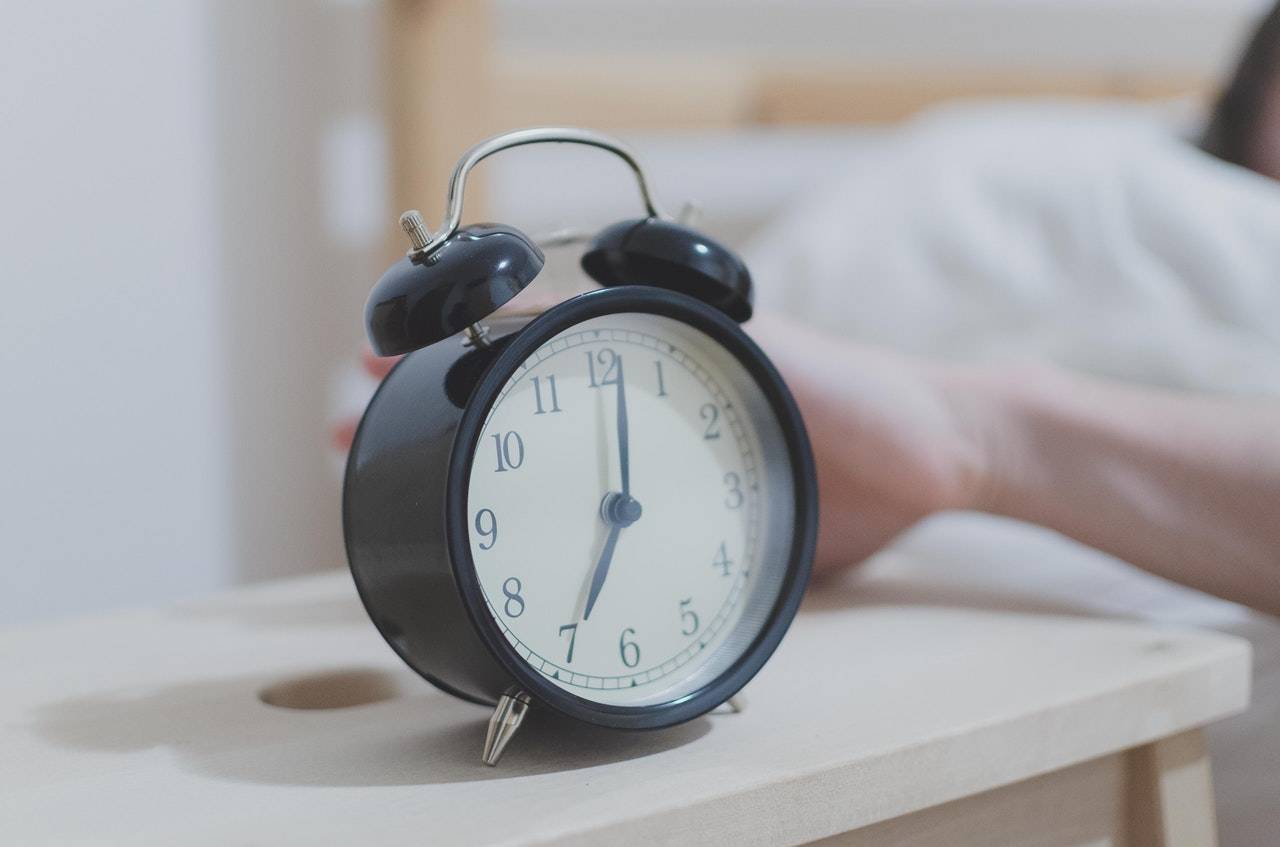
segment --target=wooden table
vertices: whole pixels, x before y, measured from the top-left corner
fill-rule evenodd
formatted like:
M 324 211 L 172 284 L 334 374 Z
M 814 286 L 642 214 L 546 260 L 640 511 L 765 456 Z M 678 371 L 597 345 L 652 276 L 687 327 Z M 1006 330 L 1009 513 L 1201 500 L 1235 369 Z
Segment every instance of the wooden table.
M 488 711 L 436 692 L 401 667 L 364 617 L 346 573 L 334 572 L 168 608 L 54 624 L 0 635 L 0 841 L 21 845 L 116 841 L 150 844 L 799 844 L 825 838 L 842 845 L 1076 844 L 1205 845 L 1215 842 L 1210 777 L 1200 726 L 1245 708 L 1249 689 L 1249 647 L 1235 637 L 1087 617 L 1004 611 L 980 596 L 916 590 L 909 579 L 852 577 L 814 592 L 777 654 L 745 692 L 744 713 L 718 712 L 663 733 L 617 734 L 573 726 L 534 711 L 496 769 L 478 761 Z

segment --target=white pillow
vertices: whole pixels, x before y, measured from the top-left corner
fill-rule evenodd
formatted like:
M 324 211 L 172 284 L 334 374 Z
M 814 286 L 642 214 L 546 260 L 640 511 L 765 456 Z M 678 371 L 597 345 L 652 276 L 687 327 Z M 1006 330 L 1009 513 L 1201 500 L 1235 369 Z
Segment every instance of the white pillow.
M 1170 385 L 1229 391 L 1280 391 L 1280 183 L 1209 157 L 1178 136 L 1168 120 L 1132 106 L 1044 103 L 947 108 L 917 120 L 879 145 L 861 148 L 823 189 L 798 201 L 746 250 L 761 307 L 783 310 L 828 329 L 918 353 L 980 358 L 1034 356 L 1086 371 Z

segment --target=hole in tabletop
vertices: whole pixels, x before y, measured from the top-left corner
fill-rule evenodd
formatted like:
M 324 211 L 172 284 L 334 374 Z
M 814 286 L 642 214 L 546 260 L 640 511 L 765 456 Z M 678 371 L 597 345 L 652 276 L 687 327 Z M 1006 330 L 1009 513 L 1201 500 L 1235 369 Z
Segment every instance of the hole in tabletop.
M 282 708 L 305 710 L 341 709 L 381 702 L 395 698 L 406 692 L 399 675 L 389 671 L 367 668 L 349 668 L 333 671 L 308 674 L 286 679 L 267 685 L 259 691 L 259 699 L 266 704 Z

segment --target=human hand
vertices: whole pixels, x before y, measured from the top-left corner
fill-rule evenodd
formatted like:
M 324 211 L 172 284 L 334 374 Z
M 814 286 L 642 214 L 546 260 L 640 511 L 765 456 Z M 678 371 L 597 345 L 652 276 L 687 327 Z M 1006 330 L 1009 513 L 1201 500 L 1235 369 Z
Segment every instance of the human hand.
M 974 507 L 979 493 L 983 456 L 967 411 L 944 367 L 816 333 L 811 328 L 771 315 L 759 315 L 746 326 L 781 371 L 802 412 L 814 450 L 820 489 L 819 537 L 816 564 L 820 570 L 852 565 L 870 556 L 911 525 L 937 511 Z M 381 380 L 400 357 L 379 358 L 366 350 L 361 361 L 366 372 Z M 333 438 L 337 449 L 349 450 L 358 421 L 351 419 L 337 425 Z
M 532 286 L 523 290 L 497 312 L 497 316 L 510 315 L 536 315 L 563 299 L 564 292 Z M 362 355 L 362 366 L 366 373 L 380 382 L 403 356 L 379 357 L 373 354 L 371 350 L 366 349 Z M 332 443 L 335 448 L 344 453 L 350 450 L 359 421 L 358 417 L 344 420 L 335 426 L 332 433 Z
M 816 568 L 824 570 L 860 563 L 918 520 L 938 511 L 976 507 L 980 497 L 985 459 L 972 410 L 958 391 L 960 383 L 947 367 L 816 333 L 810 327 L 770 315 L 760 315 L 746 327 L 778 367 L 800 407 L 813 448 L 818 473 L 820 513 Z
M 379 381 L 384 378 L 402 357 L 398 356 L 388 357 L 378 357 L 370 350 L 366 349 L 362 355 L 362 366 L 365 372 Z M 359 421 L 358 417 L 343 420 L 334 427 L 332 434 L 332 443 L 335 448 L 344 453 L 350 449 Z

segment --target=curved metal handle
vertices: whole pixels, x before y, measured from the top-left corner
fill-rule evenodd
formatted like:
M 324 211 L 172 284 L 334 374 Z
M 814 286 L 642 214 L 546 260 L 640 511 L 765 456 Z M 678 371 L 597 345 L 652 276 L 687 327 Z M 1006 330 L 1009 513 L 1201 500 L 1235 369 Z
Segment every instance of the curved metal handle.
M 451 177 L 448 190 L 446 216 L 440 227 L 417 252 L 429 253 L 455 233 L 461 223 L 466 179 L 470 171 L 482 160 L 502 150 L 536 143 L 572 143 L 596 147 L 612 153 L 625 161 L 635 175 L 643 202 L 649 217 L 668 218 L 654 202 L 643 170 L 634 153 L 623 143 L 606 135 L 583 129 L 564 127 L 546 127 L 518 130 L 498 135 L 485 140 L 470 148 L 458 162 Z

